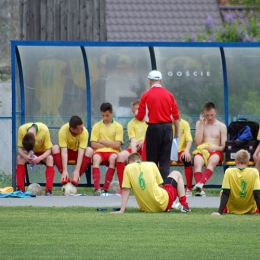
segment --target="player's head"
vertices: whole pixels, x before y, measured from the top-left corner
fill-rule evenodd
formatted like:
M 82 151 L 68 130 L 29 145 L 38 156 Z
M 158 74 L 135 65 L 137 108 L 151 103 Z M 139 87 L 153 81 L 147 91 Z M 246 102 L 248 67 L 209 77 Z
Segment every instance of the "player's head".
M 28 134 L 27 132 L 23 138 L 22 143 L 24 149 L 29 152 L 31 149 L 32 151 L 35 145 L 35 137 L 34 133 L 30 132 L 28 132 Z
M 103 119 L 106 125 L 107 124 L 112 122 L 113 110 L 112 105 L 110 103 L 106 102 L 107 103 L 102 103 L 100 107 L 101 114 Z
M 242 164 L 247 165 L 249 161 L 250 157 L 250 155 L 248 151 L 243 149 L 239 150 L 236 154 L 235 159 L 236 164 Z
M 203 113 L 207 121 L 210 122 L 215 120 L 216 114 L 217 113 L 215 105 L 213 102 L 206 102 L 203 107 Z
M 162 76 L 161 72 L 156 70 L 152 70 L 148 75 L 148 78 L 150 86 L 156 84 L 160 84 L 162 80 Z
M 138 110 L 139 106 L 139 99 L 134 101 L 131 103 L 131 110 L 134 116 L 136 114 L 134 113 Z
M 83 132 L 84 126 L 83 122 L 81 118 L 77 116 L 73 116 L 70 118 L 69 125 L 71 133 L 75 135 L 80 134 Z
M 128 163 L 133 163 L 134 162 L 141 161 L 141 157 L 139 153 L 133 153 L 129 155 L 128 158 Z

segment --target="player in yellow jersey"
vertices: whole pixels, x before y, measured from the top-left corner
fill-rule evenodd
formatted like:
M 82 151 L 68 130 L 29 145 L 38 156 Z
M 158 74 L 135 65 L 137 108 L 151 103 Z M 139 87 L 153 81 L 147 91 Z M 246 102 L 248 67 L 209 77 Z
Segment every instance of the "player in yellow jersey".
M 143 149 L 143 144 L 144 142 L 147 125 L 145 121 L 140 121 L 135 118 L 133 118 L 128 124 L 127 126 L 128 136 L 130 143 L 130 147 L 125 150 L 119 153 L 117 157 L 116 167 L 117 169 L 118 178 L 120 186 L 121 189 L 122 187 L 123 175 L 125 167 L 125 165 L 127 162 L 128 157 L 131 153 L 135 153 L 137 152 L 141 155 L 142 155 Z M 137 100 L 133 102 L 132 101 L 131 108 L 133 115 L 135 115 L 135 113 L 139 106 L 139 100 Z
M 45 172 L 46 180 L 45 195 L 48 196 L 52 195 L 52 190 L 54 177 L 55 173 L 53 165 L 53 158 L 51 154 L 51 149 L 53 145 L 51 141 L 49 130 L 45 124 L 41 123 L 27 123 L 19 127 L 18 134 L 18 154 L 17 159 L 16 178 L 17 186 L 18 190 L 25 191 L 24 180 L 26 171 L 25 167 L 25 163 L 28 163 L 36 165 L 42 161 L 46 164 L 46 168 Z M 29 154 L 31 149 L 34 153 L 34 157 L 30 159 Z
M 184 119 L 180 119 L 179 128 L 179 135 L 180 139 L 179 140 L 178 157 L 178 161 L 184 163 L 184 172 L 186 179 L 186 196 L 192 196 L 192 183 L 193 173 L 191 156 L 190 151 L 192 144 L 193 139 L 192 138 L 190 127 L 189 123 L 185 120 Z M 173 124 L 173 133 L 175 133 L 175 128 Z
M 87 147 L 88 143 L 88 139 L 89 135 L 87 130 L 84 126 L 83 122 L 81 118 L 77 116 L 72 116 L 69 122 L 62 126 L 59 132 L 59 145 L 54 145 L 52 151 L 55 165 L 61 174 L 61 184 L 64 184 L 70 182 L 67 166 L 69 161 L 75 161 L 76 165 L 72 175 L 72 179 L 71 181 L 76 187 L 80 180 L 80 176 L 83 175 L 91 163 L 91 159 L 93 155 L 93 151 L 91 147 Z
M 165 180 L 162 187 L 163 180 L 156 164 L 152 162 L 141 162 L 141 156 L 137 153 L 132 153 L 128 158 L 128 164 L 125 169 L 124 173 L 123 186 L 122 199 L 121 206 L 120 210 L 114 213 L 124 213 L 130 193 L 130 189 L 132 188 L 137 202 L 141 211 L 146 212 L 162 212 L 170 210 L 174 201 L 178 195 L 181 206 L 180 209 L 181 212 L 190 212 L 191 210 L 188 205 L 186 198 L 183 179 L 181 173 L 177 171 L 171 172 Z
M 103 103 L 100 107 L 101 114 L 103 119 L 95 124 L 92 129 L 90 141 L 91 141 L 91 146 L 94 150 L 93 161 L 93 167 L 92 172 L 93 176 L 94 188 L 95 188 L 94 193 L 95 196 L 100 196 L 102 192 L 107 190 L 113 178 L 115 170 L 117 155 L 120 151 L 120 148 L 123 143 L 123 129 L 122 125 L 117 122 L 112 118 L 113 112 L 112 105 L 109 103 Z M 99 167 L 101 163 L 109 167 L 105 175 L 105 180 L 103 190 L 101 190 L 100 185 L 100 180 L 101 176 Z
M 242 149 L 237 152 L 235 158 L 236 168 L 228 168 L 225 173 L 222 185 L 222 189 L 223 191 L 218 212 L 213 212 L 212 215 L 221 215 L 227 205 L 227 213 L 240 214 L 250 214 L 255 213 L 257 208 L 260 209 L 260 185 L 259 174 L 256 169 L 247 167 L 249 162 L 250 155 L 247 151 Z

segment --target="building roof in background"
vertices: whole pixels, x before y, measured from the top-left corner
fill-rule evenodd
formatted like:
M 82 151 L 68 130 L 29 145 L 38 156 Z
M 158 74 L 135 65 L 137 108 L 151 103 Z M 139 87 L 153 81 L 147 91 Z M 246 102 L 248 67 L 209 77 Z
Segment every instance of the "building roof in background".
M 234 20 L 238 20 L 240 24 L 241 23 L 245 23 L 244 24 L 249 20 L 246 17 L 246 13 L 245 6 L 224 6 L 220 5 L 219 8 L 224 22 L 225 20 L 226 15 L 231 15 Z
M 213 17 L 214 25 L 218 26 L 223 23 L 218 4 L 216 0 L 106 0 L 107 41 L 172 41 L 185 39 L 188 33 L 194 34 L 198 31 L 204 31 L 207 17 L 209 16 Z

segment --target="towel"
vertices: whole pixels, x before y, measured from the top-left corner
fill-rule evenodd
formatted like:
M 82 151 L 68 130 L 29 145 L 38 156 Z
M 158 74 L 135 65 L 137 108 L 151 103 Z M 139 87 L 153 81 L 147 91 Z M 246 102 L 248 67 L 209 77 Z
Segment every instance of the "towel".
M 210 156 L 210 154 L 205 148 L 205 147 L 212 146 L 213 146 L 213 144 L 208 142 L 206 143 L 204 143 L 200 145 L 195 149 L 197 150 L 194 150 L 192 154 L 195 155 L 199 153 L 202 154 L 206 167 L 208 164 L 208 160 Z

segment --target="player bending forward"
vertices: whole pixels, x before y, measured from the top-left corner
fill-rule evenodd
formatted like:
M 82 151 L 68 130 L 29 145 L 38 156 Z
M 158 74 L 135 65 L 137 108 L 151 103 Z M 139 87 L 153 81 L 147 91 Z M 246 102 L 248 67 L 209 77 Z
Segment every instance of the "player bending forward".
M 163 180 L 159 171 L 155 163 L 151 162 L 141 162 L 141 156 L 137 153 L 132 153 L 128 158 L 128 164 L 125 169 L 124 173 L 122 198 L 121 207 L 120 211 L 112 212 L 115 213 L 124 213 L 128 200 L 130 193 L 130 189 L 132 188 L 134 192 L 135 197 L 139 206 L 140 210 L 144 212 L 160 212 L 169 211 L 171 208 L 173 203 L 178 195 L 181 206 L 180 211 L 185 213 L 191 211 L 186 200 L 183 178 L 180 172 L 176 171 L 171 172 L 165 181 L 162 187 Z

